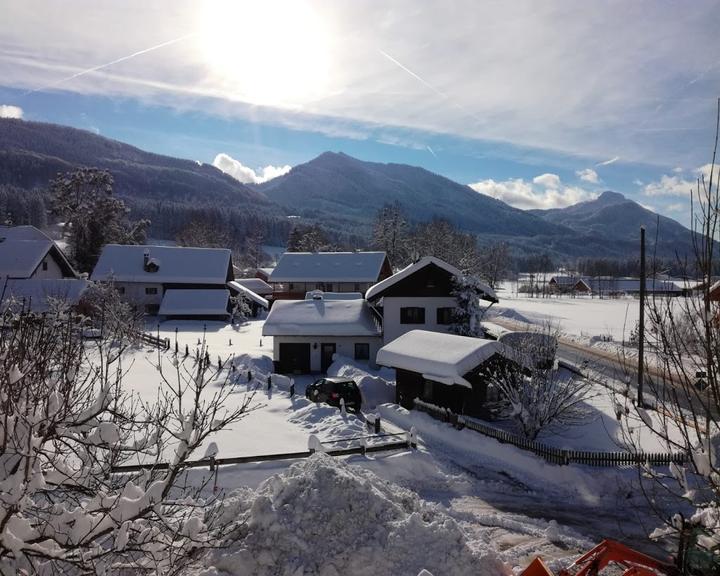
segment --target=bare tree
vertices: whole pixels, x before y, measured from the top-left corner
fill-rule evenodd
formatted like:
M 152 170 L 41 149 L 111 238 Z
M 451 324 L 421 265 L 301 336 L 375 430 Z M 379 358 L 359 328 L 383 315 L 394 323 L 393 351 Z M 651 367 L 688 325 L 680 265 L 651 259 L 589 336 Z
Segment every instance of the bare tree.
M 493 289 L 497 288 L 499 282 L 505 278 L 508 272 L 510 263 L 511 256 L 509 246 L 504 242 L 498 242 L 482 246 L 479 250 L 481 255 L 479 265 L 479 274 L 489 285 Z
M 211 434 L 237 421 L 248 409 L 249 398 L 236 408 L 224 409 L 232 390 L 228 379 L 212 370 L 201 354 L 196 360 L 174 358 L 166 371 L 159 355 L 158 368 L 161 381 L 157 402 L 146 404 L 129 395 L 123 387 L 124 347 L 113 337 L 89 344 L 78 337 L 77 320 L 65 312 L 38 316 L 30 314 L 5 315 L 0 341 L 0 574 L 39 573 L 86 574 L 155 572 L 161 574 L 178 573 L 205 548 L 215 546 L 234 529 L 231 521 L 221 519 L 219 498 L 202 492 L 206 481 L 195 485 L 183 479 L 186 463 Z M 139 472 L 113 473 L 123 464 L 146 464 L 149 468 Z
M 508 344 L 509 360 L 491 363 L 483 368 L 485 379 L 499 391 L 499 406 L 501 415 L 514 421 L 519 433 L 533 441 L 541 434 L 583 423 L 587 418 L 589 411 L 586 401 L 591 396 L 592 386 L 588 380 L 568 371 L 559 370 L 555 358 L 558 340 L 558 330 L 548 325 L 536 333 L 517 333 L 515 341 Z
M 715 292 L 714 271 L 719 263 L 716 253 L 720 221 L 720 195 L 716 157 L 720 124 L 720 104 L 719 100 L 714 150 L 711 163 L 697 179 L 695 189 L 691 191 L 691 216 L 694 253 L 689 261 L 679 258 L 680 265 L 687 271 L 696 273 L 697 295 L 686 298 L 650 297 L 646 308 L 647 324 L 645 337 L 651 348 L 644 384 L 645 396 L 654 407 L 637 407 L 632 400 L 633 393 L 629 390 L 629 400 L 620 398 L 619 414 L 627 412 L 635 418 L 623 418 L 626 440 L 631 449 L 639 453 L 644 451 L 635 434 L 639 421 L 642 427 L 658 436 L 669 450 L 686 454 L 688 459 L 685 465 L 673 465 L 668 472 L 643 466 L 640 476 L 650 504 L 657 507 L 658 493 L 674 502 L 675 510 L 691 514 L 690 524 L 674 521 L 666 509 L 656 509 L 666 524 L 666 531 L 677 535 L 690 525 L 703 533 L 702 542 L 717 557 L 720 547 L 720 463 L 718 435 L 720 431 L 720 305 Z
M 375 248 L 385 251 L 391 263 L 396 267 L 403 267 L 408 264 L 409 256 L 408 250 L 409 232 L 407 219 L 398 201 L 391 204 L 386 204 L 377 212 L 373 232 L 373 244 Z

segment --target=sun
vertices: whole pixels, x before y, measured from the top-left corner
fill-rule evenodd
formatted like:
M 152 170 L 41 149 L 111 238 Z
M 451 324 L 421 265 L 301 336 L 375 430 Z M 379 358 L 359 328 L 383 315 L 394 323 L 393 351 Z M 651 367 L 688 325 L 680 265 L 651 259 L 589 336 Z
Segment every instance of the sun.
M 301 0 L 218 0 L 204 3 L 199 17 L 200 23 L 199 43 L 213 88 L 226 97 L 254 104 L 298 109 L 322 96 L 327 90 L 331 49 L 327 26 L 310 5 Z

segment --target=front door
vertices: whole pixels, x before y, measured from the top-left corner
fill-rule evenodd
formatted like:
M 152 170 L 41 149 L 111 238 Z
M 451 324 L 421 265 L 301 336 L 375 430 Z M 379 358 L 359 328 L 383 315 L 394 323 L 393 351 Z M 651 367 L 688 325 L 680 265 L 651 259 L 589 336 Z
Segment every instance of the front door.
M 333 356 L 336 351 L 336 343 L 321 343 L 321 371 L 326 374 L 328 367 L 333 363 Z

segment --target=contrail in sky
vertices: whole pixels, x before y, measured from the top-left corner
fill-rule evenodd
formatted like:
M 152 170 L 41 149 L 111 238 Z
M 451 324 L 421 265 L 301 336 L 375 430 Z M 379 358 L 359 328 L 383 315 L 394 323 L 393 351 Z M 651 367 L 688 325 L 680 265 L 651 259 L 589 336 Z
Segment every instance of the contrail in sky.
M 610 165 L 620 160 L 620 156 L 616 156 L 608 160 L 595 164 L 596 168 L 598 166 L 605 166 Z
M 86 69 L 52 83 L 27 91 L 22 95 L 25 96 L 60 85 L 77 78 L 103 69 L 158 49 L 172 45 L 197 35 L 197 31 L 182 36 L 133 53 L 114 60 L 110 62 Z
M 437 158 L 437 156 L 433 149 L 428 145 L 426 145 L 427 150 L 436 158 Z
M 437 94 L 444 98 L 448 99 L 448 96 L 444 93 L 428 82 L 394 58 L 381 49 L 377 50 L 386 58 L 400 68 L 412 76 L 417 80 Z

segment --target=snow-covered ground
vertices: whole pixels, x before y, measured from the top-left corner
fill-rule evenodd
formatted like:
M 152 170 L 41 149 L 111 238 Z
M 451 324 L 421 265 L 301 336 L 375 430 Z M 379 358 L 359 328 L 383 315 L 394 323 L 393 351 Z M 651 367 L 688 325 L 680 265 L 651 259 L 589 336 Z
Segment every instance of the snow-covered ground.
M 214 556 L 215 574 L 416 574 L 423 566 L 438 574 L 507 574 L 512 567 L 524 566 L 538 553 L 558 567 L 603 537 L 643 537 L 624 506 L 643 511 L 643 501 L 631 489 L 635 471 L 549 465 L 536 456 L 468 430 L 458 431 L 421 413 L 407 411 L 386 402 L 391 398 L 391 371 L 371 373 L 340 359 L 330 371 L 357 379 L 373 392 L 365 402 L 380 414 L 391 430 L 417 428 L 420 449 L 345 458 L 334 463 L 321 456 L 305 461 L 282 461 L 221 467 L 217 474 L 217 488 L 228 494 L 228 511 L 249 520 L 244 541 Z M 148 347 L 134 348 L 125 383 L 148 401 L 156 397 L 159 383 L 158 361 L 170 364 L 176 337 L 181 358 L 187 344 L 190 364 L 195 350 L 204 337 L 213 363 L 220 359 L 225 375 L 233 361 L 238 370 L 230 375 L 238 381 L 228 409 L 243 402 L 246 394 L 254 392 L 253 409 L 245 418 L 213 439 L 218 445 L 218 457 L 306 451 L 310 434 L 328 440 L 366 435 L 364 420 L 328 406 L 311 404 L 304 397 L 305 386 L 315 377 L 295 377 L 296 398 L 290 399 L 287 379 L 277 378 L 269 392 L 266 383 L 271 370 L 272 339 L 261 337 L 262 318 L 236 327 L 217 322 L 176 321 L 147 326 L 149 332 L 171 339 L 171 352 L 164 354 Z M 600 393 L 589 401 L 595 415 L 587 424 L 543 441 L 560 446 L 587 450 L 614 449 L 621 440 L 610 395 Z M 324 541 L 337 534 L 331 563 L 318 554 L 313 545 Z M 187 473 L 191 477 L 211 473 L 197 468 Z M 247 371 L 254 377 L 248 386 Z M 421 548 L 426 554 L 412 554 Z

